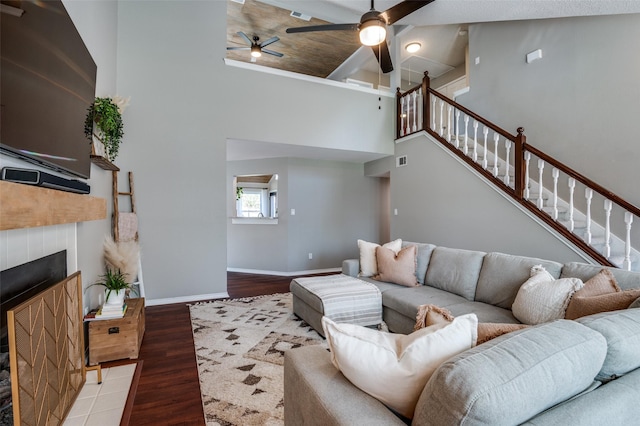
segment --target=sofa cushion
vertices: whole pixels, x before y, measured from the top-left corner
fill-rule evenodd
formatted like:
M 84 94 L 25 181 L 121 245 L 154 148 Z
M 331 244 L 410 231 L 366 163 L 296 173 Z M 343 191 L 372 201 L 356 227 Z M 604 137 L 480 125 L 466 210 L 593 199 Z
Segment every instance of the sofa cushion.
M 481 424 L 494 426 L 519 424 L 539 413 L 587 389 L 600 369 L 606 356 L 607 346 L 605 339 L 601 334 L 573 321 L 559 320 L 507 334 L 464 352 L 444 362 L 431 377 L 419 399 L 414 416 L 414 424 L 426 425 Z
M 356 386 L 379 400 L 404 417 L 411 418 L 417 401 L 425 385 L 437 367 L 448 358 L 472 347 L 476 342 L 477 318 L 472 313 L 455 319 L 451 324 L 434 325 L 406 335 L 388 333 L 349 324 L 338 324 L 325 317 L 321 320 L 330 349 L 332 363 Z
M 575 292 L 583 287 L 584 283 L 580 280 L 575 278 L 556 279 L 544 269 L 540 264 L 531 268 L 531 278 L 522 285 L 519 290 L 512 306 L 512 310 L 515 317 L 523 323 L 533 325 L 564 318 L 569 301 Z
M 419 243 L 403 241 L 402 244 L 403 248 L 411 245 L 415 245 L 417 249 L 416 262 L 416 276 L 419 284 L 424 285 L 426 272 L 430 261 L 431 255 L 436 246 L 431 244 Z
M 479 275 L 485 253 L 478 251 L 474 251 L 441 247 L 437 247 L 433 251 L 426 274 L 425 283 L 427 285 L 459 295 L 469 300 L 474 300 Z
M 563 266 L 560 278 L 573 277 L 578 278 L 585 282 L 598 273 L 604 267 L 600 265 L 592 265 L 575 262 L 564 264 Z M 629 289 L 635 289 L 640 288 L 640 273 L 616 268 L 606 268 L 610 270 L 616 279 L 618 285 L 622 290 Z
M 360 252 L 360 271 L 359 276 L 366 277 L 374 276 L 378 273 L 377 269 L 376 250 L 380 245 L 376 243 L 369 242 L 362 240 L 357 240 L 358 247 Z M 384 247 L 390 249 L 396 253 L 400 251 L 402 242 L 400 238 L 382 245 Z
M 381 281 L 390 282 L 409 287 L 418 286 L 416 275 L 416 246 L 408 246 L 403 248 L 396 254 L 391 250 L 384 247 L 377 247 L 376 250 L 378 273 L 374 278 Z
M 608 346 L 606 359 L 597 377 L 598 380 L 609 380 L 614 379 L 640 367 L 640 310 L 629 309 L 619 311 L 602 313 L 577 319 L 577 322 L 598 332 L 604 336 Z
M 511 309 L 513 302 L 520 287 L 530 276 L 530 271 L 533 266 L 540 264 L 555 278 L 559 278 L 562 268 L 561 263 L 534 258 L 498 253 L 488 253 L 484 258 L 476 289 L 475 300 L 508 309 Z

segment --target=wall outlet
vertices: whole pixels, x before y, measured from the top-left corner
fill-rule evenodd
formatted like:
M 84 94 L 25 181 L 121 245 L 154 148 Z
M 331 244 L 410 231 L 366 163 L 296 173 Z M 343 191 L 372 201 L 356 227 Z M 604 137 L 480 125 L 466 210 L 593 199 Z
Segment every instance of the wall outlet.
M 398 209 L 396 209 L 398 208 L 394 209 L 394 215 L 396 215 L 397 217 L 398 213 Z
M 292 208 L 290 211 L 291 216 L 294 216 L 296 213 L 295 209 Z
M 312 253 L 308 253 L 308 258 L 310 261 L 313 257 L 313 254 Z

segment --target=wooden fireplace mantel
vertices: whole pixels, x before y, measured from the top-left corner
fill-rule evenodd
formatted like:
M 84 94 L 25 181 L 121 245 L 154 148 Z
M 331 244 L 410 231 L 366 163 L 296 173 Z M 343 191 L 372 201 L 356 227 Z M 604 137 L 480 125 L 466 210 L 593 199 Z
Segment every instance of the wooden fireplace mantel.
M 106 199 L 56 190 L 5 181 L 0 181 L 0 231 L 14 229 L 48 226 L 60 224 L 106 219 L 107 215 Z

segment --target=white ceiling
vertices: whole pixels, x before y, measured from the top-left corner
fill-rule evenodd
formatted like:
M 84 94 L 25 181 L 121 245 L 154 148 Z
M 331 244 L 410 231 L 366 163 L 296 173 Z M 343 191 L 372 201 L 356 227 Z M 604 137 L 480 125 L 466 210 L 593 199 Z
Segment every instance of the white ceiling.
M 437 0 L 399 21 L 394 27 L 407 26 L 400 34 L 400 47 L 416 40 L 421 43 L 422 49 L 413 55 L 401 50 L 402 80 L 420 81 L 424 70 L 429 70 L 431 76 L 435 77 L 464 63 L 465 48 L 468 43 L 467 25 L 473 23 L 554 18 L 564 17 L 640 13 L 640 0 Z M 373 161 L 381 156 L 375 154 L 272 143 L 231 140 L 227 142 L 227 160 L 291 157 L 360 162 Z M 334 23 L 359 22 L 361 16 L 371 8 L 370 0 L 257 0 L 271 5 L 298 12 Z M 359 48 L 335 73 L 340 79 L 362 69 L 377 73 L 378 65 L 369 48 Z M 383 11 L 397 4 L 400 0 L 376 0 L 375 10 Z

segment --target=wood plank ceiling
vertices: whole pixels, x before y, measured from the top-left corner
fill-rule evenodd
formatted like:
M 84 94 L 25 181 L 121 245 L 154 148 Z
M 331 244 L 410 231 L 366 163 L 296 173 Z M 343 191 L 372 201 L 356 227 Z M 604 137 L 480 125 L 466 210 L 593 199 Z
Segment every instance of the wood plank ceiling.
M 306 21 L 290 16 L 291 11 L 283 9 L 253 0 L 247 0 L 242 4 L 227 0 L 227 47 L 243 47 L 248 45 L 244 39 L 236 33 L 243 31 L 249 38 L 260 37 L 259 43 L 277 35 L 281 40 L 265 48 L 284 54 L 281 58 L 268 54 L 264 54 L 256 60 L 256 64 L 303 74 L 325 78 L 358 49 L 360 45 L 357 32 L 339 31 L 287 34 L 286 28 L 326 24 L 327 22 L 316 18 Z M 226 58 L 251 63 L 250 51 L 241 51 L 227 51 Z

